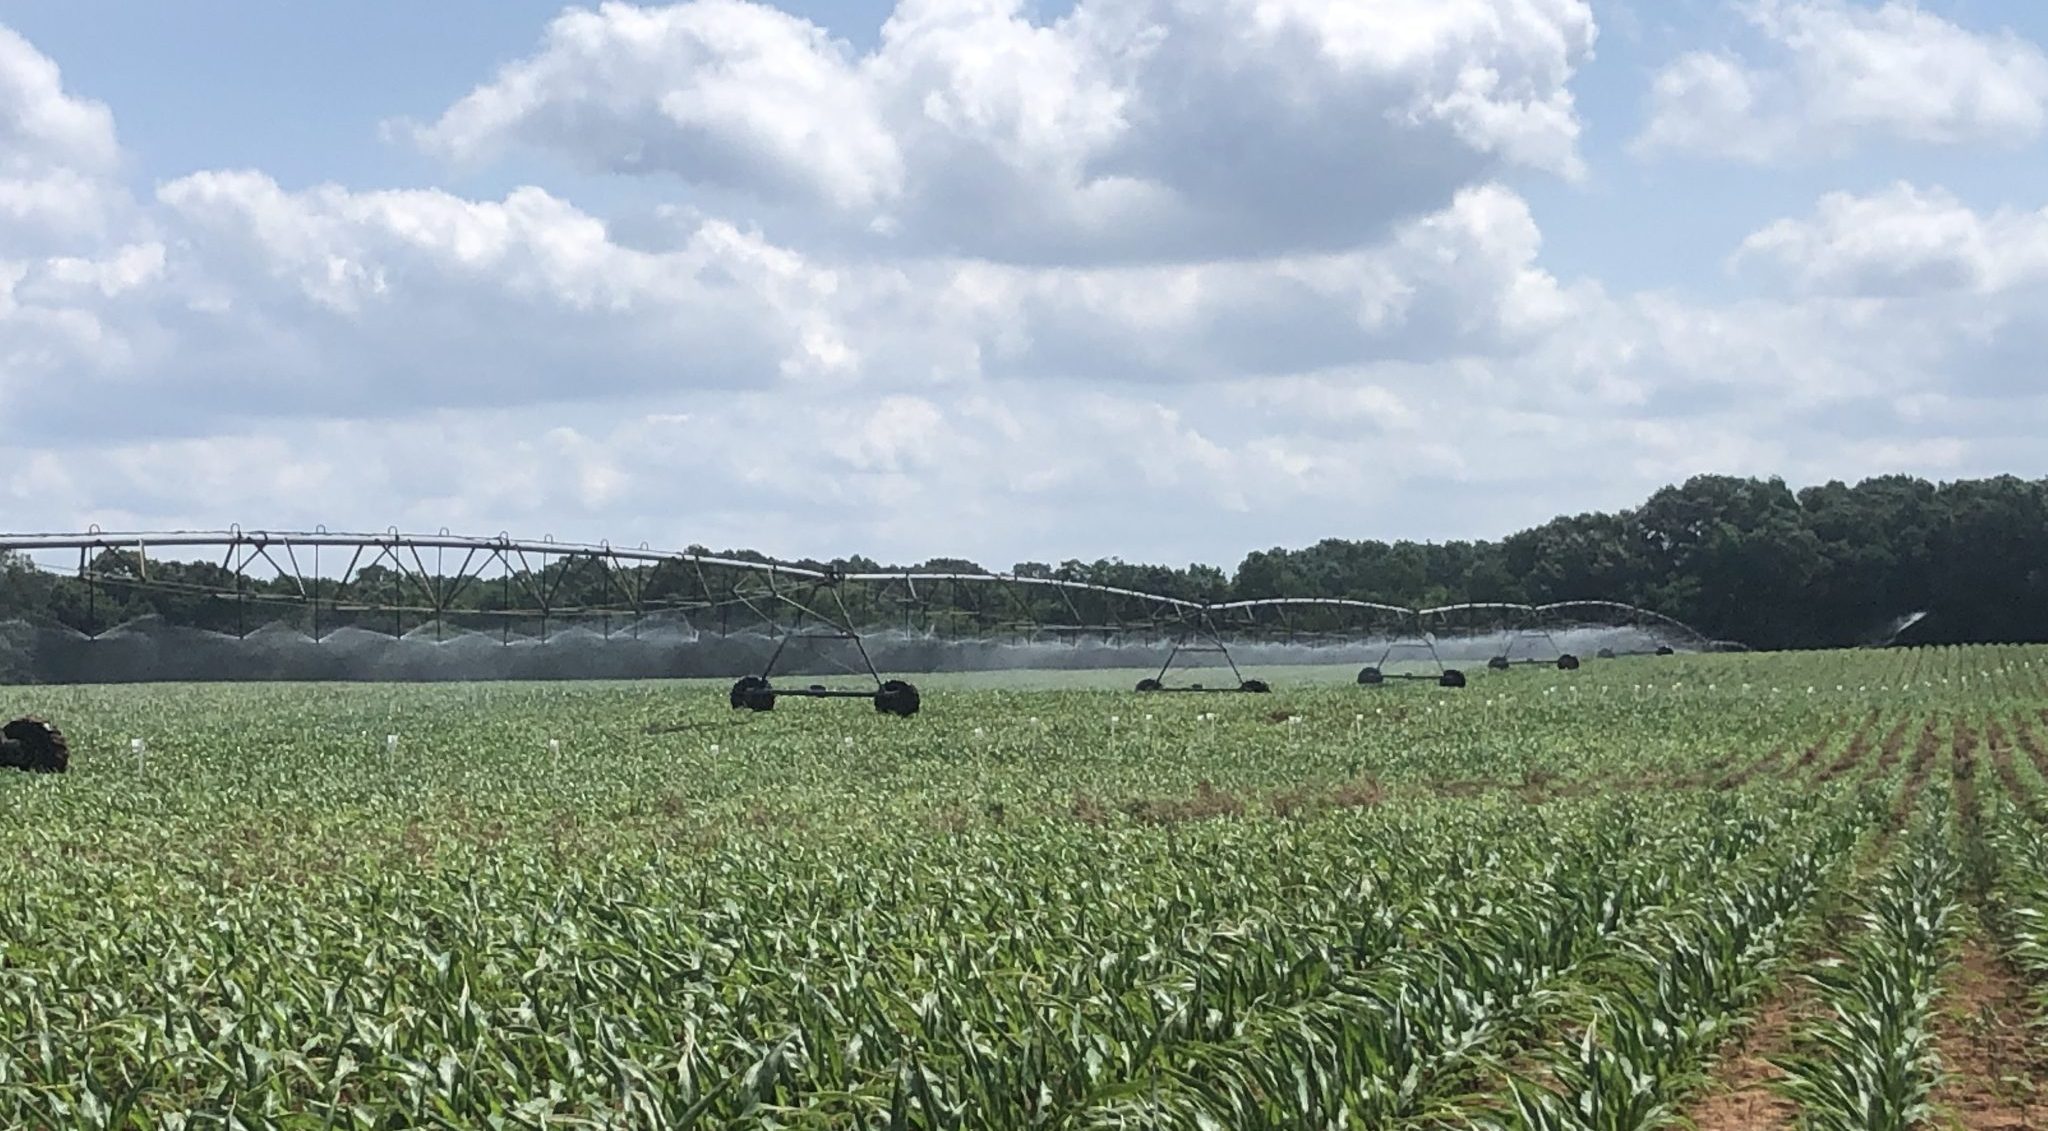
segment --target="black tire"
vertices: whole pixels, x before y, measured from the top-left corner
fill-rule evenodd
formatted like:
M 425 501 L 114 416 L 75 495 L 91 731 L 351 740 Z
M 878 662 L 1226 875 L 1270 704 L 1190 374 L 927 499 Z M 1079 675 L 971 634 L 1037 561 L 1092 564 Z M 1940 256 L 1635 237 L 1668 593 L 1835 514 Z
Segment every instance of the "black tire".
M 1604 660 L 1611 660 L 1616 658 L 1616 653 L 1612 648 L 1604 647 L 1597 651 L 1596 658 Z
M 883 683 L 876 694 L 874 702 L 878 712 L 906 718 L 917 714 L 921 706 L 919 691 L 906 681 L 890 680 Z
M 1147 678 L 1139 681 L 1136 687 L 1136 691 L 1142 693 L 1157 692 L 1163 690 L 1163 685 L 1160 680 L 1153 678 Z
M 38 717 L 30 716 L 13 720 L 0 729 L 0 765 L 36 773 L 68 773 L 68 742 L 56 726 Z
M 1559 670 L 1574 671 L 1580 669 L 1580 661 L 1578 657 L 1572 654 L 1566 653 L 1560 655 L 1556 663 Z
M 767 681 L 761 677 L 749 675 L 741 678 L 730 688 L 729 699 L 731 708 L 736 710 L 750 707 L 752 694 L 755 689 L 767 686 Z
M 1505 671 L 1510 669 L 1510 662 L 1507 656 L 1503 655 L 1499 655 L 1489 658 L 1488 663 L 1489 669 L 1497 671 Z
M 1244 681 L 1240 686 L 1240 690 L 1247 693 L 1266 694 L 1271 693 L 1271 687 L 1267 682 L 1259 679 L 1250 679 Z
M 1669 656 L 1675 654 L 1675 650 L 1667 645 L 1660 645 L 1656 650 L 1655 654 L 1659 656 Z
M 729 699 L 732 709 L 746 709 L 758 712 L 773 710 L 776 696 L 767 680 L 758 676 L 746 676 L 737 681 L 730 690 Z
M 1377 686 L 1385 683 L 1385 674 L 1376 666 L 1365 666 L 1358 674 L 1357 681 L 1360 685 L 1371 686 Z
M 1439 677 L 1439 686 L 1446 688 L 1463 688 L 1467 686 L 1467 678 L 1461 670 L 1455 669 L 1445 669 Z

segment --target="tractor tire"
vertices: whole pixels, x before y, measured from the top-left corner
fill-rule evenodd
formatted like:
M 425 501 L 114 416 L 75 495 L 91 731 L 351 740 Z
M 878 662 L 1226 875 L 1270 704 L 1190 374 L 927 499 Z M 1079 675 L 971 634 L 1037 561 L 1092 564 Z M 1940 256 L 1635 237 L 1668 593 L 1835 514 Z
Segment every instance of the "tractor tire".
M 1489 658 L 1487 665 L 1490 670 L 1499 671 L 1509 670 L 1511 665 L 1507 655 L 1498 655 Z
M 1157 692 L 1163 690 L 1163 683 L 1155 678 L 1146 678 L 1140 680 L 1136 686 L 1136 691 L 1142 693 Z
M 61 731 L 54 725 L 38 717 L 30 716 L 13 720 L 0 729 L 0 765 L 35 773 L 68 773 L 68 743 Z
M 1250 679 L 1244 681 L 1240 686 L 1240 690 L 1247 693 L 1266 694 L 1271 693 L 1271 687 L 1267 682 L 1259 679 Z
M 1604 660 L 1611 660 L 1616 658 L 1616 652 L 1610 647 L 1603 647 L 1598 650 L 1596 654 L 1596 658 Z
M 1467 684 L 1467 678 L 1461 670 L 1455 669 L 1445 669 L 1440 676 L 1438 682 L 1440 687 L 1449 688 L 1465 688 Z
M 732 688 L 729 695 L 730 706 L 735 710 L 744 709 L 759 712 L 774 710 L 775 694 L 766 679 L 758 676 L 746 676 L 737 681 Z
M 1580 659 L 1575 655 L 1566 653 L 1559 656 L 1556 665 L 1559 670 L 1574 671 L 1580 668 Z
M 899 680 L 889 680 L 882 684 L 873 701 L 878 712 L 907 718 L 918 713 L 921 703 L 919 692 L 912 684 Z
M 1385 674 L 1376 666 L 1368 666 L 1361 669 L 1357 678 L 1358 684 L 1366 686 L 1375 686 L 1382 685 L 1385 681 Z

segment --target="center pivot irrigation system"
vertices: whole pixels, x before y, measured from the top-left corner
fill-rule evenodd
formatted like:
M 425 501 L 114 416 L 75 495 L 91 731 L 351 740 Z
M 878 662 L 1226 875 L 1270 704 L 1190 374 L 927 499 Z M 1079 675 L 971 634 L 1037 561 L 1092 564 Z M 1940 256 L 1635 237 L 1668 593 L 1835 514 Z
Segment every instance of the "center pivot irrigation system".
M 1065 576 L 934 570 L 883 570 L 637 547 L 434 534 L 243 531 L 0 534 L 0 550 L 21 555 L 78 588 L 68 626 L 90 642 L 118 632 L 136 608 L 175 607 L 178 623 L 231 639 L 284 630 L 308 645 L 366 631 L 399 639 L 544 644 L 569 632 L 611 640 L 657 633 L 744 675 L 728 691 L 732 708 L 766 712 L 788 698 L 866 698 L 883 714 L 913 716 L 922 706 L 918 688 L 883 671 L 929 671 L 943 666 L 946 646 L 1058 645 L 1163 654 L 1159 670 L 1136 684 L 1138 692 L 1268 692 L 1268 682 L 1245 676 L 1232 649 L 1266 644 L 1382 651 L 1357 676 L 1362 686 L 1414 678 L 1462 688 L 1466 675 L 1444 660 L 1445 639 L 1493 644 L 1489 667 L 1534 662 L 1579 667 L 1556 637 L 1578 629 L 1630 630 L 1663 652 L 1720 646 L 1677 620 L 1619 602 L 1581 601 L 1537 606 L 1475 603 L 1416 609 L 1338 597 L 1275 597 L 1225 602 L 1189 600 Z M 8 725 L 0 763 L 64 763 L 62 736 L 34 719 Z M 1228 679 L 1204 683 L 1179 680 L 1204 657 Z M 1395 669 L 1390 662 L 1401 651 L 1422 656 L 1419 670 Z

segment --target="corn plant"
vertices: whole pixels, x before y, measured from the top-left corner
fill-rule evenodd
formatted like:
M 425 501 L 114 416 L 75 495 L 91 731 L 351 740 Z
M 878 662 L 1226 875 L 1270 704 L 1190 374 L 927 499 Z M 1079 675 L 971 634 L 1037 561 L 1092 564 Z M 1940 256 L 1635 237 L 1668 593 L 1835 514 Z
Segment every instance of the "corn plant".
M 1800 1104 L 1808 1126 L 1833 1131 L 1900 1129 L 1916 1125 L 1931 1113 L 1927 1098 L 1939 1075 L 1930 1020 L 1937 992 L 1937 976 L 1947 961 L 1956 930 L 1960 870 L 1946 837 L 1945 806 L 1937 806 L 1916 827 L 1906 850 L 1863 901 L 1862 932 L 1847 942 L 1842 957 L 1823 963 L 1810 977 L 1829 1009 L 1829 1018 L 1806 1034 L 1809 1049 L 1780 1063 L 1787 1073 L 1783 1091 Z
M 1784 975 L 1783 954 L 1849 856 L 1887 821 L 1905 766 L 1821 774 L 1856 733 L 1961 711 L 2035 718 L 2048 695 L 2048 649 L 1980 648 L 1625 660 L 1485 677 L 1464 693 L 1332 683 L 1257 697 L 1156 697 L 932 681 L 917 720 L 798 708 L 737 720 L 716 688 L 674 684 L 16 688 L 14 711 L 61 719 L 74 748 L 63 779 L 0 778 L 0 1125 L 25 1127 L 1332 1128 L 1427 1126 L 1486 1110 L 1528 1126 L 1646 1126 L 1670 1116 L 1724 1034 Z M 1829 1000 L 1916 1004 L 1926 972 L 1875 957 L 1947 936 L 1946 919 L 1912 934 L 1953 877 L 1887 879 L 1865 910 L 1889 942 L 1851 951 Z M 2020 962 L 2048 968 L 2040 839 L 1995 805 L 1986 824 Z M 1922 1074 L 1925 1049 L 1897 1025 L 1861 1040 Z M 1503 1072 L 1545 1066 L 1544 1088 L 1502 1089 Z M 1828 751 L 1807 771 L 1773 752 Z
M 1837 818 L 1806 843 L 1775 859 L 1756 860 L 1724 881 L 1701 906 L 1660 924 L 1645 940 L 1631 943 L 1605 979 L 1607 986 L 1575 1045 L 1553 1048 L 1541 1061 L 1551 1080 L 1545 1087 L 1518 1078 L 1512 1083 L 1510 1108 L 1506 1116 L 1489 1121 L 1493 1127 L 1526 1131 L 1572 1128 L 1584 1131 L 1630 1131 L 1661 1126 L 1675 1118 L 1688 1085 L 1697 1080 L 1704 1062 L 1740 1015 L 1772 984 L 1787 938 L 1840 867 L 1857 835 L 1854 821 Z

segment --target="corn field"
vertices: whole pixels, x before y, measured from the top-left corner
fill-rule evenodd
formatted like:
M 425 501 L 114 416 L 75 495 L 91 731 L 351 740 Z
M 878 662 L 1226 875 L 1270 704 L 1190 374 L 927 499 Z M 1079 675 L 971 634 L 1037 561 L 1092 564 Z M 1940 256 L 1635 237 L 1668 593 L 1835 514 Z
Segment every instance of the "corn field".
M 928 684 L 924 713 L 909 721 L 829 702 L 734 714 L 716 689 L 692 684 L 280 685 L 12 688 L 8 710 L 58 719 L 73 742 L 71 774 L 0 777 L 0 1126 L 46 1128 L 883 1128 L 1496 1129 L 2048 1127 L 2048 741 L 2048 648 L 1982 647 L 1868 652 L 1644 657 L 1486 675 L 1464 691 L 1307 683 L 1269 696 L 1157 696 Z

